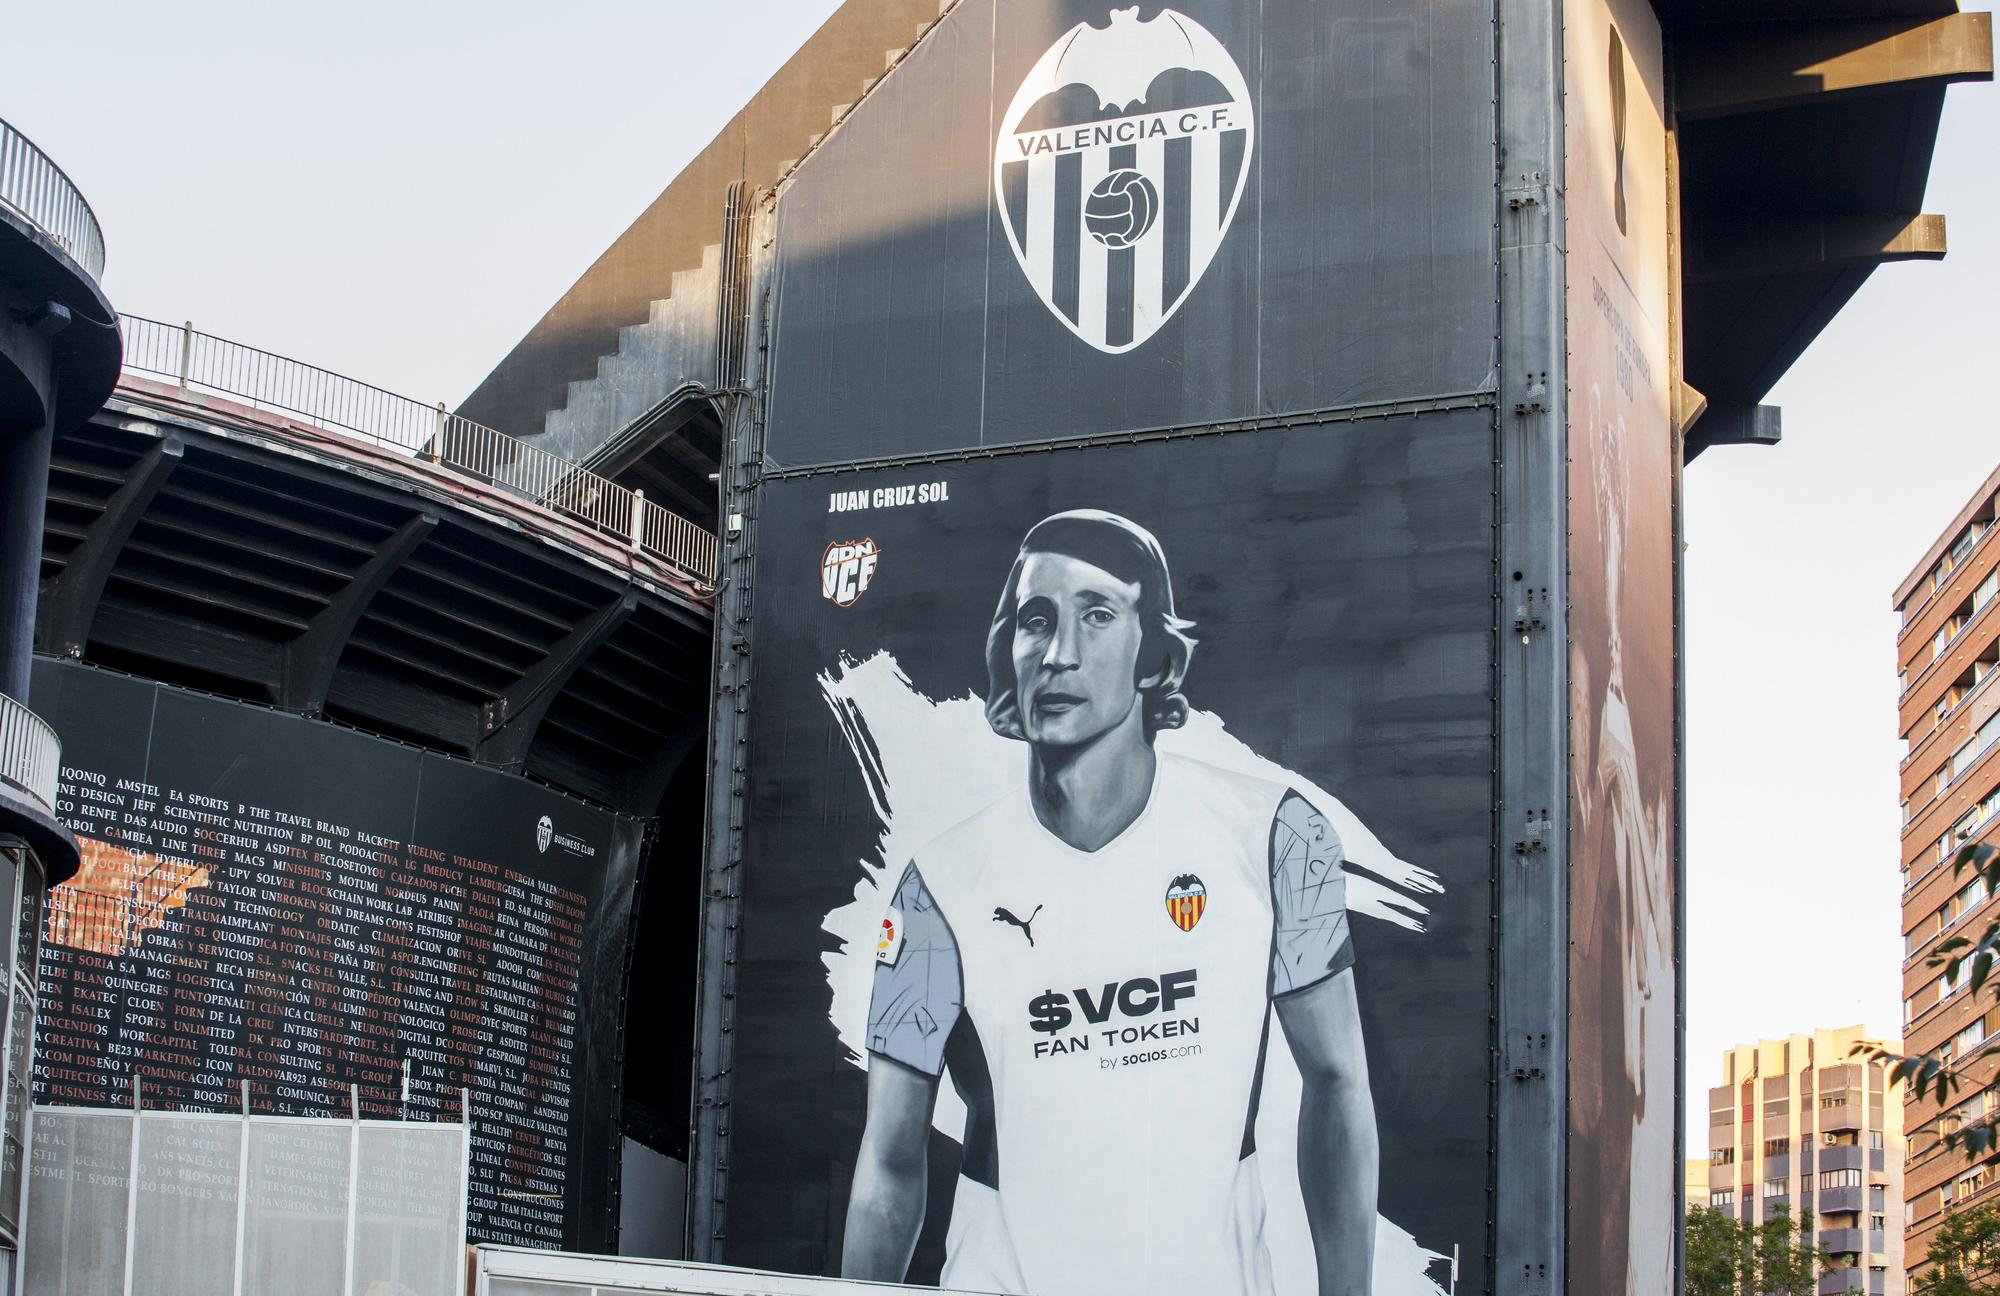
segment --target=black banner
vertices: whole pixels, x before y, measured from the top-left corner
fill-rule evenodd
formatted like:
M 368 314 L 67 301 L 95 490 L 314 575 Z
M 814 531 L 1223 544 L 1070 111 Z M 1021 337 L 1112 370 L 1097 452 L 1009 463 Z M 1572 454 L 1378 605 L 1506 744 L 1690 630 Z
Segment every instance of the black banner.
M 621 1003 L 607 988 L 622 981 L 642 832 L 639 823 L 581 804 L 527 781 L 322 723 L 70 664 L 36 662 L 34 701 L 65 741 L 59 813 L 85 846 L 80 874 L 52 893 L 42 966 L 35 1098 L 55 1104 L 127 1105 L 137 1076 L 148 1108 L 236 1111 L 246 1079 L 255 1112 L 346 1117 L 353 1084 L 368 1118 L 457 1119 L 462 1087 L 471 1089 L 473 1122 L 469 1230 L 472 1240 L 582 1249 L 608 1246 Z
M 1374 0 L 1364 4 L 1197 0 L 1124 6 L 1101 0 L 965 0 L 807 160 L 779 194 L 768 454 L 780 466 L 838 463 L 1155 428 L 1184 427 L 1492 388 L 1496 313 L 1492 7 L 1463 0 Z
M 1479 409 L 1329 426 L 1236 433 L 766 481 L 760 491 L 747 834 L 730 1094 L 727 1259 L 752 1266 L 1037 1293 L 1370 1291 L 1379 1296 L 1436 1296 L 1470 1289 L 1489 1246 L 1494 595 L 1491 412 Z

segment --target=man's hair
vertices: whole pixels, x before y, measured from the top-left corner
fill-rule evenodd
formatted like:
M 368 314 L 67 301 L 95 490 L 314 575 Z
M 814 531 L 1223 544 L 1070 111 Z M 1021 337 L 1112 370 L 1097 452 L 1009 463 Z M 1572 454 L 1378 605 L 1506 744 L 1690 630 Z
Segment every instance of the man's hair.
M 990 680 L 986 714 L 990 727 L 1003 737 L 1025 740 L 1012 650 L 1018 606 L 1017 587 L 1027 559 L 1037 553 L 1069 556 L 1140 587 L 1138 607 L 1143 629 L 1133 682 L 1156 674 L 1161 678 L 1143 690 L 1145 735 L 1184 725 L 1189 707 L 1181 690 L 1195 644 L 1190 632 L 1194 624 L 1176 616 L 1171 577 L 1161 545 L 1149 531 L 1123 516 L 1085 508 L 1052 515 L 1029 529 L 1009 572 L 989 630 L 986 654 Z

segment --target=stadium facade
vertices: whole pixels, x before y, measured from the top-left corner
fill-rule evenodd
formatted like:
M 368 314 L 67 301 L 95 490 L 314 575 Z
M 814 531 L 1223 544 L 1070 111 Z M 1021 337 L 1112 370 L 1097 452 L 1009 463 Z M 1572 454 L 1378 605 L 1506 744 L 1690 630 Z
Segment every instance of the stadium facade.
M 850 0 L 455 412 L 402 424 L 240 377 L 227 344 L 164 328 L 138 379 L 55 456 L 35 697 L 89 754 L 70 781 L 149 802 L 98 834 L 98 900 L 79 892 L 41 1002 L 104 1008 L 189 1106 L 247 1078 L 255 1103 L 445 1112 L 473 1104 L 476 1239 L 601 1252 L 646 1221 L 695 1259 L 800 1273 L 1023 1291 L 1667 1292 L 1676 1272 L 1680 1127 L 1679 471 L 1706 447 L 1776 439 L 1768 387 L 1881 261 L 1942 255 L 1942 222 L 1918 208 L 1945 86 L 1991 73 L 1988 26 L 1948 4 L 1567 4 Z M 215 1043 L 163 1028 L 124 970 L 151 958 L 154 977 L 251 1006 Z M 620 1205 L 649 1149 L 687 1162 Z M 43 1088 L 124 1073 L 92 1060 Z

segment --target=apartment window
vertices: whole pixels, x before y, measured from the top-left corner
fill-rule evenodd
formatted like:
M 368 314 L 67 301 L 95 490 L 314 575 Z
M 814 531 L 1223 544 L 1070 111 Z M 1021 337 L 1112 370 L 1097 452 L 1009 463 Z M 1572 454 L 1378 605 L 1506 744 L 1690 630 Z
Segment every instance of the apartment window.
M 1710 1207 L 1715 1208 L 1726 1208 L 1734 1205 L 1736 1195 L 1734 1190 L 1722 1190 L 1710 1193 Z
M 1886 1188 L 1882 1185 L 1869 1185 L 1869 1208 L 1873 1211 L 1882 1211 L 1886 1209 Z
M 1873 1150 L 1882 1150 L 1884 1146 L 1884 1139 L 1883 1132 L 1879 1130 L 1869 1130 L 1867 1147 Z
M 1885 1215 L 1875 1214 L 1870 1216 L 1870 1220 L 1869 1227 L 1871 1231 L 1880 1232 L 1886 1232 L 1886 1219 Z
M 1782 1178 L 1766 1180 L 1763 1185 L 1762 1196 L 1767 1199 L 1779 1197 L 1784 1197 L 1788 1195 L 1788 1180 Z
M 1763 1146 L 1763 1154 L 1767 1157 L 1784 1156 L 1790 1153 L 1790 1141 L 1788 1137 L 1766 1140 Z
M 1953 1042 L 1954 1055 L 1961 1057 L 1978 1048 L 1986 1039 L 1986 1026 L 1983 1018 L 1972 1023 L 1954 1037 Z
M 1820 1171 L 1819 1186 L 1821 1190 L 1863 1186 L 1862 1170 L 1856 1168 Z
M 1733 1164 L 1735 1150 L 1732 1146 L 1713 1150 L 1710 1161 L 1712 1165 L 1721 1166 Z

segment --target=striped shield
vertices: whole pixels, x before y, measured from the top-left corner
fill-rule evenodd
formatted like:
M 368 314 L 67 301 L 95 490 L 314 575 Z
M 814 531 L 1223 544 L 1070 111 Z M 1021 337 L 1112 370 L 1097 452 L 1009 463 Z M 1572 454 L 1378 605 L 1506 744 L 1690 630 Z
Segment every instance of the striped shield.
M 995 198 L 1015 256 L 1038 296 L 1073 333 L 1098 350 L 1117 355 L 1141 346 L 1180 308 L 1207 269 L 1234 219 L 1249 175 L 1256 126 L 1248 86 L 1228 50 L 1200 24 L 1170 8 L 1142 23 L 1137 7 L 1111 11 L 1107 28 L 1081 23 L 1056 42 L 1032 69 L 1002 120 L 995 152 Z
M 1197 876 L 1189 874 L 1175 878 L 1166 892 L 1165 900 L 1168 916 L 1182 932 L 1192 931 L 1200 919 L 1205 908 L 1206 894 L 1205 886 Z

